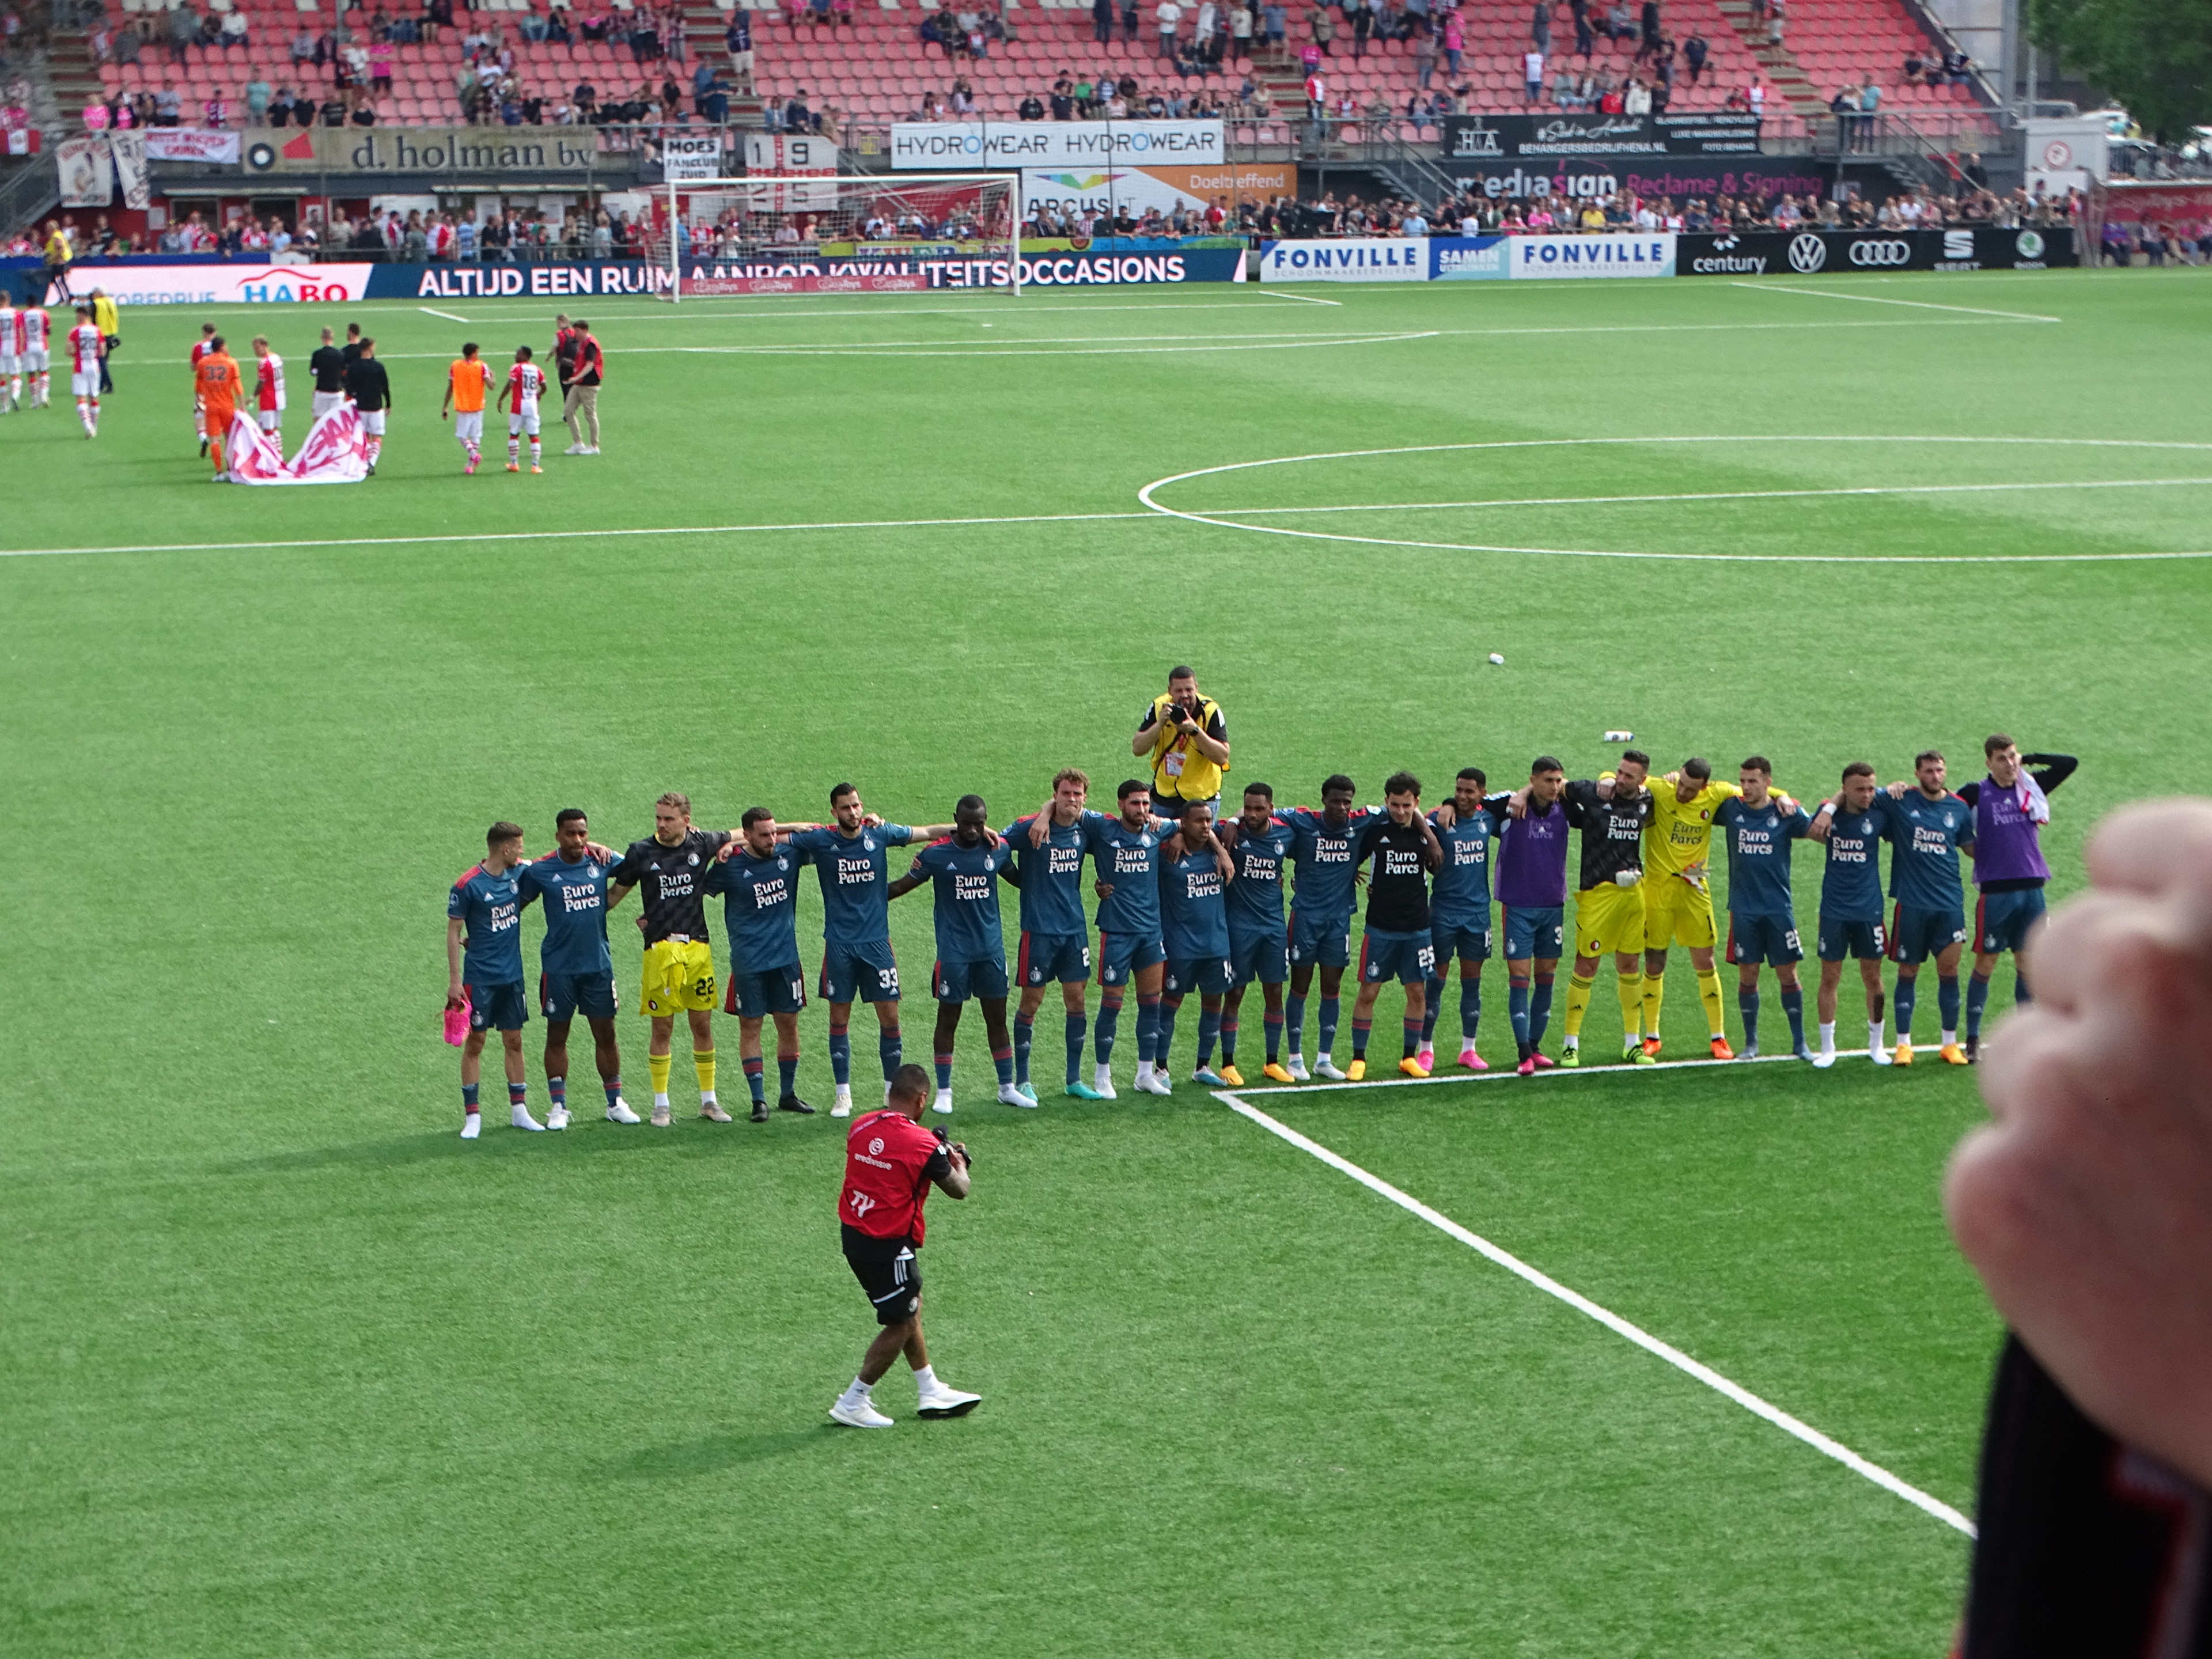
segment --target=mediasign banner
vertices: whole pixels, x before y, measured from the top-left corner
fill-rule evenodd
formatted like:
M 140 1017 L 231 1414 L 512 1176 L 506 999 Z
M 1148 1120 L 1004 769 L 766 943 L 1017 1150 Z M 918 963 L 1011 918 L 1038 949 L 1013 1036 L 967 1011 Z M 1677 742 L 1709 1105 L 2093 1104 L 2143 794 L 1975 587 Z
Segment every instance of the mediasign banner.
M 1489 200 L 1524 202 L 1546 196 L 1574 201 L 1602 200 L 1623 190 L 1642 198 L 1669 198 L 1679 203 L 1701 198 L 1709 202 L 1721 195 L 1767 199 L 1779 194 L 1826 196 L 1832 179 L 1805 158 L 1747 156 L 1704 160 L 1607 155 L 1577 157 L 1549 162 L 1449 163 L 1447 169 L 1462 191 L 1472 191 Z M 1887 199 L 1887 174 L 1862 179 L 1862 191 L 1875 200 Z
M 1734 234 L 1685 234 L 1678 238 L 1677 274 L 1687 276 L 1814 276 L 1856 271 L 2014 270 L 2029 270 L 2078 264 L 2080 259 L 2072 228 L 2012 229 L 1959 228 L 1908 231 L 1774 231 Z
M 144 130 L 147 157 L 151 161 L 197 162 L 215 165 L 237 165 L 241 158 L 241 134 L 235 131 L 151 127 Z
M 1221 166 L 1226 159 L 1224 121 L 1212 118 L 1117 121 L 897 123 L 890 128 L 890 155 L 893 169 L 950 172 L 1042 167 L 1093 167 L 1111 162 L 1135 165 Z
M 1747 113 L 1715 112 L 1646 116 L 1565 113 L 1446 117 L 1440 124 L 1440 154 L 1446 162 L 1535 157 L 1597 155 L 1756 155 L 1760 148 L 1760 117 Z
M 1262 244 L 1260 261 L 1261 280 L 1265 283 L 1349 282 L 1353 283 L 1426 281 L 1430 275 L 1427 239 L 1349 239 L 1285 240 Z

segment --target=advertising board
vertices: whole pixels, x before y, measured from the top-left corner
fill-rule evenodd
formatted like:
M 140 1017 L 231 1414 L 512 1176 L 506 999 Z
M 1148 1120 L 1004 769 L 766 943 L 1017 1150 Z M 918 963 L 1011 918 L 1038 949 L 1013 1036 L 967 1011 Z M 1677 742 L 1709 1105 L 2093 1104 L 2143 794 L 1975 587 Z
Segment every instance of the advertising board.
M 1286 240 L 1264 244 L 1259 262 L 1262 283 L 1426 281 L 1430 276 L 1426 239 L 1348 239 Z
M 1440 127 L 1440 156 L 1446 161 L 1587 155 L 1756 155 L 1759 149 L 1761 118 L 1747 113 L 1711 112 L 1650 116 L 1569 113 L 1458 116 L 1443 118 Z
M 1777 275 L 1820 276 L 1856 271 L 2015 270 L 2030 270 L 2079 264 L 2075 232 L 2069 228 L 2015 229 L 1960 228 L 1906 231 L 1818 231 L 1683 234 L 1678 240 L 1677 270 L 1680 275 L 1734 276 Z
M 1225 160 L 1224 122 L 1218 118 L 1114 121 L 894 123 L 890 130 L 890 155 L 894 169 L 952 172 L 1024 168 L 1092 167 L 1111 162 L 1140 166 L 1220 166 Z

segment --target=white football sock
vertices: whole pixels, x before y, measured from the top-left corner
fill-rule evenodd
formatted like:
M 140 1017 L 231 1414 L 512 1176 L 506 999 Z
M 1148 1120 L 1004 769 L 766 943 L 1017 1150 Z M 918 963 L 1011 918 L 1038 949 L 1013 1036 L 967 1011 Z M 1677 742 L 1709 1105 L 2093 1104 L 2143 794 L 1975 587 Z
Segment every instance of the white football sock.
M 842 1396 L 846 1401 L 854 1402 L 863 1401 L 869 1398 L 872 1386 L 857 1376 Z
M 1954 1030 L 1947 1029 L 1941 1031 L 1941 1042 L 1942 1046 L 1956 1046 L 1956 1034 Z
M 1835 1025 L 1832 1021 L 1820 1024 L 1819 1030 L 1821 1053 L 1832 1054 L 1835 1051 Z
M 1874 1049 L 1880 1049 L 1886 1047 L 1886 1021 L 1869 1021 L 1869 1047 Z
M 718 1103 L 715 1091 L 711 1089 L 702 1090 L 701 1099 L 702 1106 Z
M 670 1105 L 670 1097 L 665 1092 L 657 1092 L 652 1097 L 655 1110 L 667 1109 Z
M 933 1368 L 927 1364 L 915 1369 L 915 1376 L 920 1391 L 926 1394 L 938 1386 L 933 1373 Z

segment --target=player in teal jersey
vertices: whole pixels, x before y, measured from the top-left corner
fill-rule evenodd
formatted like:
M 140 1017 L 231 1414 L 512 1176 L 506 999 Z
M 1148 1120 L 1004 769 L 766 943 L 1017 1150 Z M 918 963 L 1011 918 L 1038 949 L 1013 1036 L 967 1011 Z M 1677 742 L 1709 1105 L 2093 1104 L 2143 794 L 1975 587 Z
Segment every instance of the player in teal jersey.
M 1459 1065 L 1477 1073 L 1488 1067 L 1475 1048 L 1481 1012 L 1481 974 L 1492 949 L 1491 866 L 1497 823 L 1486 802 L 1486 775 L 1481 769 L 1469 766 L 1456 774 L 1453 802 L 1429 814 L 1443 849 L 1443 861 L 1431 879 L 1431 941 L 1435 957 L 1427 984 L 1419 1063 L 1425 1070 L 1434 1070 L 1433 1038 L 1453 958 L 1459 959 L 1461 977 Z
M 549 1093 L 548 1130 L 565 1129 L 569 1120 L 565 1100 L 568 1037 L 574 1017 L 581 1011 L 591 1030 L 610 1121 L 635 1125 L 640 1120 L 623 1099 L 617 1022 L 617 1000 L 605 927 L 606 901 L 615 864 L 611 849 L 592 844 L 585 811 L 570 807 L 556 814 L 556 850 L 520 868 L 519 885 L 538 902 L 547 926 L 541 947 L 541 1010 L 547 1023 L 544 1057 Z
M 1066 1012 L 1066 1093 L 1086 1100 L 1102 1097 L 1079 1077 L 1087 1025 L 1086 988 L 1092 965 L 1080 872 L 1087 845 L 1082 823 L 1087 799 L 1088 775 L 1076 768 L 1064 768 L 1054 776 L 1053 797 L 1033 816 L 1017 820 L 1001 833 L 1016 854 L 1008 878 L 1020 888 L 1020 938 L 1018 957 L 1019 999 L 1012 1029 L 1017 1089 L 1034 1103 L 1037 1098 L 1030 1073 L 1034 1022 L 1050 982 L 1059 981 Z M 1039 817 L 1048 823 L 1047 836 L 1040 846 L 1029 833 Z
M 849 1020 L 854 1000 L 873 1005 L 879 1024 L 879 1053 L 886 1097 L 902 1059 L 897 966 L 890 940 L 887 908 L 889 849 L 951 834 L 952 824 L 913 827 L 891 823 L 866 811 L 855 786 L 842 781 L 830 793 L 833 824 L 792 824 L 792 842 L 815 866 L 823 900 L 824 952 L 818 989 L 830 1006 L 829 1045 L 836 1092 L 830 1115 L 846 1117 L 851 1111 Z
M 1256 979 L 1262 986 L 1266 1059 L 1262 1074 L 1274 1082 L 1295 1081 L 1279 1057 L 1285 1028 L 1284 988 L 1289 975 L 1285 867 L 1297 840 L 1293 830 L 1273 815 L 1274 796 L 1271 785 L 1257 781 L 1245 787 L 1240 817 L 1215 832 L 1231 850 L 1234 873 L 1227 891 L 1227 913 L 1233 982 L 1222 1010 L 1222 1076 L 1231 1087 L 1242 1087 L 1243 1080 L 1236 1066 L 1239 1012 L 1247 988 Z
M 1000 1103 L 1028 1109 L 1037 1103 L 1014 1087 L 1012 1045 L 1006 1022 L 1008 985 L 997 884 L 1012 868 L 1012 853 L 989 829 L 987 805 L 981 797 L 969 793 L 957 802 L 955 830 L 950 836 L 933 842 L 918 854 L 906 875 L 890 884 L 889 896 L 896 899 L 928 882 L 933 884 L 933 927 L 937 949 L 932 989 L 938 1006 L 934 1052 L 937 1091 L 933 1110 L 944 1115 L 953 1111 L 951 1081 L 957 1033 L 963 1006 L 972 997 L 981 1003 L 998 1083 Z
M 1194 989 L 1200 995 L 1201 1009 L 1193 1081 L 1208 1087 L 1230 1087 L 1225 1078 L 1212 1069 L 1212 1053 L 1220 1031 L 1224 999 L 1233 980 L 1224 890 L 1233 878 L 1219 857 L 1222 844 L 1214 837 L 1212 805 L 1204 801 L 1182 804 L 1176 845 L 1162 861 L 1160 876 L 1163 938 L 1167 954 L 1161 1015 L 1156 1044 L 1157 1070 L 1165 1070 L 1176 1016 L 1184 998 Z
M 526 902 L 515 872 L 525 858 L 522 828 L 504 819 L 489 826 L 485 858 L 456 880 L 449 890 L 447 939 L 449 984 L 445 1004 L 448 1012 L 468 1009 L 468 1030 L 460 1057 L 465 1119 L 461 1139 L 477 1139 L 481 1123 L 478 1102 L 482 1053 L 489 1030 L 499 1030 L 510 1097 L 512 1127 L 537 1132 L 544 1128 L 528 1111 L 520 1031 L 528 1017 L 520 939 L 520 911 Z
M 1826 846 L 1817 937 L 1821 970 L 1817 1001 L 1820 1047 L 1813 1064 L 1824 1070 L 1834 1065 L 1838 996 L 1844 960 L 1857 959 L 1866 995 L 1869 1058 L 1877 1066 L 1892 1063 L 1886 1039 L 1886 996 L 1881 970 L 1887 949 L 1883 918 L 1880 849 L 1887 838 L 1894 804 L 1880 789 L 1873 765 L 1859 760 L 1844 767 L 1839 787 L 1815 812 L 1807 837 Z
M 732 963 L 726 981 L 725 1012 L 739 1018 L 741 1063 L 750 1096 L 752 1122 L 767 1122 L 763 1031 L 764 1020 L 773 1019 L 776 1030 L 780 1083 L 778 1110 L 811 1115 L 814 1109 L 796 1094 L 796 1077 L 801 1057 L 796 1018 L 806 999 L 795 927 L 798 872 L 806 855 L 787 842 L 791 831 L 779 830 L 772 811 L 757 805 L 744 811 L 738 838 L 720 848 L 702 884 L 702 891 L 724 895 Z
M 1969 1062 L 1956 1038 L 1961 1000 L 1957 968 L 1967 936 L 1960 853 L 1974 847 L 1974 810 L 1946 787 L 1947 767 L 1942 752 L 1929 749 L 1915 757 L 1915 781 L 1893 783 L 1887 791 L 1895 805 L 1890 822 L 1893 917 L 1889 939 L 1892 958 L 1897 965 L 1895 1064 L 1910 1066 L 1914 1054 L 1911 1036 L 1920 963 L 1934 957 L 1938 974 L 1941 1056 L 1948 1063 L 1963 1066 Z
M 1355 808 L 1356 787 L 1350 777 L 1338 773 L 1323 780 L 1321 810 L 1301 806 L 1279 811 L 1276 816 L 1295 832 L 1292 861 L 1296 876 L 1289 925 L 1291 975 L 1286 1007 L 1287 1069 L 1296 1080 L 1310 1076 L 1302 1053 L 1304 1009 L 1317 965 L 1321 984 L 1316 1054 L 1311 1074 L 1338 1082 L 1348 1075 L 1334 1064 L 1332 1050 L 1340 1012 L 1340 981 L 1349 961 L 1350 919 L 1356 902 L 1354 847 L 1376 808 Z
M 1790 841 L 1805 836 L 1812 820 L 1792 798 L 1771 792 L 1771 765 L 1763 756 L 1752 756 L 1741 763 L 1739 780 L 1741 795 L 1723 799 L 1714 811 L 1715 828 L 1727 837 L 1729 878 L 1727 957 L 1740 969 L 1739 1005 L 1746 1041 L 1737 1057 L 1747 1060 L 1758 1057 L 1759 975 L 1762 961 L 1774 967 L 1796 1059 L 1814 1060 L 1804 1037 L 1802 994 L 1796 965 L 1804 957 L 1796 922 L 1790 883 Z

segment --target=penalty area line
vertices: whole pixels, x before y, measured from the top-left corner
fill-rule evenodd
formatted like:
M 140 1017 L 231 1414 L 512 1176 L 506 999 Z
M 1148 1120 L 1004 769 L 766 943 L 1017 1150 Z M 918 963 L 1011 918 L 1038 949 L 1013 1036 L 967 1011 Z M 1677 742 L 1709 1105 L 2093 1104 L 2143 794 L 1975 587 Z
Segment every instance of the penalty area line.
M 418 307 L 417 310 L 428 314 L 459 323 L 466 324 L 469 319 L 458 314 L 426 307 Z
M 2061 323 L 2064 319 L 2056 316 L 1899 299 L 1743 282 L 1732 282 L 1729 285 L 1771 294 L 1785 294 L 1949 312 L 2045 323 Z
M 1972 1538 L 1977 1534 L 1973 1522 L 1954 1508 L 1925 1492 L 1620 1316 L 1594 1302 L 1401 1189 L 1224 1090 L 1213 1095 L 1233 1111 L 1453 1238 L 1539 1290 L 1561 1302 L 1931 1517 Z

